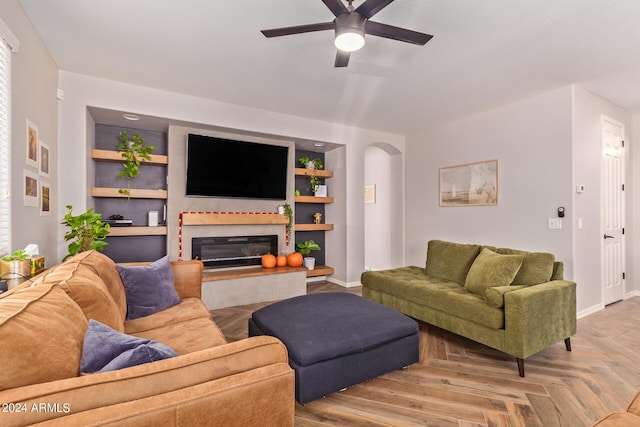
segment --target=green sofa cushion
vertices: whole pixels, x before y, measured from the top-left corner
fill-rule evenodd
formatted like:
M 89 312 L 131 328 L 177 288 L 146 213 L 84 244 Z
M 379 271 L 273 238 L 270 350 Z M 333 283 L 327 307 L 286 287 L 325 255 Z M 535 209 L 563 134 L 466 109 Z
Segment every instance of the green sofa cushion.
M 434 310 L 450 315 L 453 319 L 460 318 L 471 321 L 492 329 L 504 329 L 504 310 L 500 308 L 494 308 L 489 306 L 482 297 L 466 291 L 464 287 L 455 282 L 426 275 L 423 268 L 412 266 L 386 270 L 362 273 L 361 280 L 364 287 L 400 298 L 409 302 L 423 306 L 425 310 Z
M 426 265 L 426 274 L 438 278 L 452 281 L 461 285 L 465 284 L 467 274 L 470 268 L 480 251 L 480 246 L 473 244 L 462 244 L 437 240 L 432 240 L 428 242 Z
M 511 255 L 499 254 L 484 247 L 473 263 L 467 275 L 465 283 L 465 288 L 470 292 L 480 296 L 484 296 L 485 290 L 491 287 L 507 286 L 511 284 L 519 270 L 523 262 L 523 255 Z
M 484 299 L 487 304 L 492 307 L 496 308 L 500 308 L 504 307 L 504 296 L 506 293 L 525 288 L 528 286 L 520 285 L 510 285 L 508 286 L 501 286 L 491 287 L 487 288 L 484 292 Z
M 496 251 L 501 254 L 510 254 L 521 255 L 524 257 L 521 267 L 513 281 L 513 285 L 533 285 L 548 282 L 551 278 L 554 271 L 554 265 L 555 257 L 552 253 L 534 252 L 529 252 L 507 248 L 500 248 Z

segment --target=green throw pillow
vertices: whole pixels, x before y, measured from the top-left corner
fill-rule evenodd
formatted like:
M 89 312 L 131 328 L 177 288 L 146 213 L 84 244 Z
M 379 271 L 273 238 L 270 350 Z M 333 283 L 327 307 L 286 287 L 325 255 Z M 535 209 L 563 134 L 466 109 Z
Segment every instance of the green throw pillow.
M 523 262 L 521 267 L 513 281 L 513 285 L 533 285 L 547 282 L 551 279 L 554 269 L 555 256 L 551 253 L 535 252 L 529 252 L 506 248 L 500 248 L 496 251 L 500 254 L 515 254 L 523 256 Z
M 461 285 L 465 285 L 465 279 L 469 270 L 475 259 L 480 251 L 480 246 L 473 244 L 463 244 L 437 240 L 432 240 L 428 242 L 426 265 L 426 274 L 430 276 L 455 282 Z
M 506 293 L 514 291 L 520 289 L 526 288 L 528 286 L 520 285 L 512 285 L 508 286 L 503 286 L 491 287 L 487 288 L 484 292 L 484 299 L 487 304 L 491 307 L 496 308 L 502 308 L 504 305 L 504 296 Z
M 482 250 L 473 263 L 467 275 L 464 287 L 470 292 L 483 297 L 484 293 L 487 288 L 501 286 L 507 286 L 511 284 L 522 264 L 523 260 L 523 255 L 508 255 L 498 254 L 486 248 Z

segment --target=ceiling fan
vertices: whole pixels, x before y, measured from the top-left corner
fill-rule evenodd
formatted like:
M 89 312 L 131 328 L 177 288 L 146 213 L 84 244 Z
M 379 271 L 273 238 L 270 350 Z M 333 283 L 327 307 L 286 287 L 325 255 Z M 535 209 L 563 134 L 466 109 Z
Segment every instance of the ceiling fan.
M 342 0 L 321 0 L 328 7 L 335 17 L 333 21 L 321 23 L 262 30 L 263 35 L 269 38 L 311 32 L 327 30 L 335 30 L 334 44 L 338 48 L 334 67 L 347 67 L 351 53 L 363 47 L 365 34 L 401 41 L 413 44 L 422 45 L 426 44 L 433 36 L 431 35 L 389 25 L 372 21 L 369 19 L 395 0 L 367 0 L 355 9 L 352 5 L 352 0 L 347 0 L 348 6 L 344 4 Z

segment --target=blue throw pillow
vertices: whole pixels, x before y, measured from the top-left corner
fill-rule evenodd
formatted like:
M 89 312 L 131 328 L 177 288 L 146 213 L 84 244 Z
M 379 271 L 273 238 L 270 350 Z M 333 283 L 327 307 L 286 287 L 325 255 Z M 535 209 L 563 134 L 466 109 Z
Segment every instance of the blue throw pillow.
M 168 346 L 155 341 L 134 337 L 117 331 L 91 318 L 84 339 L 80 368 L 81 374 L 112 371 L 178 356 L 176 352 Z
M 166 256 L 147 266 L 132 266 L 116 265 L 125 287 L 128 311 L 126 319 L 130 320 L 150 315 L 180 303 L 181 301 L 175 290 L 173 272 L 168 256 Z

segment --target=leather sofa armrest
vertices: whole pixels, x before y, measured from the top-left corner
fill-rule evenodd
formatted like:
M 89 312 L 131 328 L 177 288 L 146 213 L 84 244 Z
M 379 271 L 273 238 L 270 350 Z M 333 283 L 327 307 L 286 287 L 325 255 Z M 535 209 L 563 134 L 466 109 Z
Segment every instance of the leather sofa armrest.
M 31 408 L 35 405 L 48 404 L 52 407 L 61 408 L 60 412 L 52 411 L 1 414 L 2 426 L 26 425 L 124 403 L 170 393 L 229 377 L 244 378 L 249 385 L 261 381 L 261 373 L 267 366 L 278 365 L 284 372 L 290 372 L 290 379 L 293 384 L 293 372 L 288 364 L 287 348 L 276 338 L 267 336 L 253 337 L 164 360 L 115 371 L 88 375 L 0 391 L 0 402 L 25 404 L 24 408 Z
M 576 333 L 577 322 L 576 301 L 576 283 L 564 280 L 556 280 L 532 286 L 505 294 L 505 352 L 523 359 L 551 345 L 570 337 Z
M 189 260 L 187 261 L 177 261 L 171 262 L 174 275 L 174 285 L 180 298 L 196 298 L 201 299 L 202 276 L 203 264 L 200 260 Z

